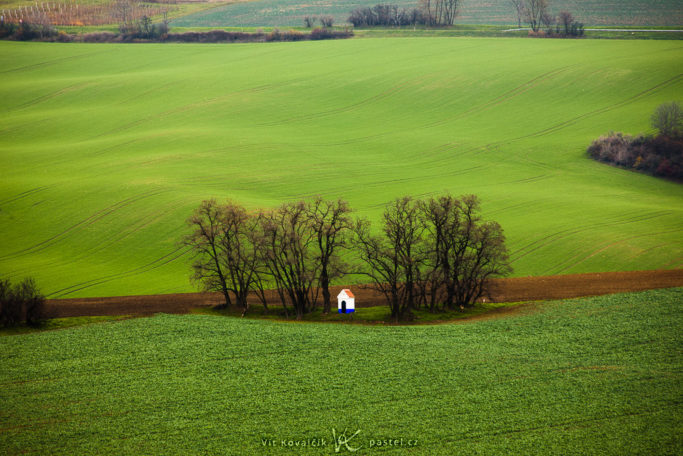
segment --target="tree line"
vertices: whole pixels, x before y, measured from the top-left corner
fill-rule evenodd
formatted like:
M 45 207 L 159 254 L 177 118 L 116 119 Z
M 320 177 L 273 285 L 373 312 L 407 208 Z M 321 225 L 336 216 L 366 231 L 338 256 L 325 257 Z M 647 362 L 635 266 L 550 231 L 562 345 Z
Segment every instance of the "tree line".
M 187 221 L 189 231 L 181 242 L 194 253 L 192 279 L 206 291 L 217 291 L 223 294 L 225 307 L 236 306 L 246 313 L 249 308 L 248 296 L 253 293 L 268 310 L 265 290 L 275 289 L 286 315 L 293 313 L 297 319 L 316 308 L 322 293 L 322 310 L 326 313 L 331 311 L 330 283 L 348 274 L 364 276 L 371 286 L 383 295 L 395 321 L 410 319 L 413 309 L 422 308 L 438 311 L 472 306 L 481 297 L 487 295 L 491 278 L 511 273 L 503 231 L 499 224 L 480 217 L 480 201 L 474 194 L 456 198 L 448 194 L 423 200 L 416 200 L 408 196 L 396 199 L 385 208 L 380 229 L 376 231 L 368 219 L 352 217 L 352 208 L 343 200 L 328 201 L 322 198 L 285 203 L 275 209 L 250 212 L 232 200 L 221 204 L 213 200 L 204 200 Z
M 452 26 L 459 12 L 461 0 L 420 0 L 416 8 L 401 8 L 395 4 L 378 4 L 372 7 L 357 8 L 351 11 L 348 21 L 355 27 L 385 26 L 390 27 L 423 25 L 428 26 Z M 549 13 L 549 0 L 510 0 L 517 16 L 518 26 L 522 28 L 522 21 L 528 24 L 535 36 L 581 36 L 585 33 L 583 24 L 577 21 L 569 11 L 563 11 L 556 17 Z
M 417 25 L 436 26 L 452 26 L 458 13 L 459 0 L 421 0 L 418 8 L 400 8 L 394 4 L 378 4 L 372 7 L 358 8 L 353 10 L 347 21 L 356 27 L 371 26 L 413 26 Z

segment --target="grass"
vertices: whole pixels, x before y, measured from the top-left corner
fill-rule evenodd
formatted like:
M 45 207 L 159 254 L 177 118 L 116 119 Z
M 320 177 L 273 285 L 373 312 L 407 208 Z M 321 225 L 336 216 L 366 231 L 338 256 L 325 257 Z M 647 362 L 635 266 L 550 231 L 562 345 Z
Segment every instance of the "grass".
M 302 321 L 313 322 L 327 322 L 357 324 L 393 324 L 388 306 L 379 306 L 363 307 L 357 308 L 353 314 L 339 314 L 335 306 L 329 314 L 324 314 L 320 308 L 302 316 Z M 442 312 L 429 312 L 428 310 L 420 309 L 413 311 L 413 320 L 407 324 L 437 323 L 457 321 L 479 316 L 496 310 L 517 307 L 520 303 L 490 303 L 477 303 L 474 307 L 461 310 L 450 310 Z M 246 315 L 242 317 L 240 308 L 234 307 L 229 309 L 217 308 L 194 308 L 193 313 L 199 314 L 275 321 L 294 320 L 293 308 L 289 310 L 289 314 L 285 314 L 279 306 L 265 311 L 261 305 L 252 305 Z
M 0 446 L 5 454 L 334 454 L 331 431 L 360 432 L 350 445 L 363 445 L 362 455 L 380 453 L 381 449 L 369 448 L 370 440 L 399 439 L 419 441 L 409 454 L 423 455 L 482 454 L 643 454 L 680 454 L 681 443 L 681 337 L 683 288 L 542 303 L 534 313 L 461 325 L 377 326 L 317 324 L 292 324 L 201 315 L 163 315 L 33 334 L 0 338 Z M 326 439 L 325 447 L 282 448 L 281 440 Z
M 41 290 L 50 297 L 108 296 L 192 291 L 188 255 L 177 243 L 185 230 L 184 221 L 203 198 L 233 198 L 254 209 L 314 195 L 347 199 L 358 215 L 378 221 L 385 203 L 405 193 L 420 197 L 448 191 L 454 194 L 477 193 L 483 201 L 483 215 L 502 223 L 517 276 L 683 267 L 683 186 L 588 160 L 584 151 L 593 139 L 612 130 L 649 133 L 649 115 L 660 103 L 679 98 L 683 87 L 680 68 L 683 52 L 681 41 L 544 40 L 436 37 L 237 45 L 0 43 L 3 109 L 0 115 L 0 236 L 0 273 L 14 279 L 34 275 Z
M 30 326 L 24 325 L 0 328 L 0 336 L 7 336 L 34 333 L 35 332 L 50 331 L 60 329 L 71 328 L 90 324 L 121 320 L 130 316 L 89 316 L 71 317 L 47 319 L 39 324 Z
M 377 0 L 328 0 L 316 2 L 303 2 L 299 0 L 258 0 L 217 7 L 179 18 L 174 24 L 181 26 L 288 26 L 303 25 L 303 18 L 307 16 L 332 15 L 337 24 L 345 23 L 351 11 L 358 7 L 371 7 L 381 2 Z M 563 10 L 568 10 L 581 22 L 591 25 L 617 25 L 680 26 L 683 22 L 683 13 L 678 0 L 659 0 L 655 3 L 651 0 L 553 0 L 550 4 L 550 13 L 556 15 Z M 456 23 L 463 24 L 517 24 L 517 16 L 509 0 L 489 0 L 485 1 L 465 1 L 461 3 Z M 414 0 L 395 0 L 390 2 L 404 8 L 414 8 L 419 3 Z

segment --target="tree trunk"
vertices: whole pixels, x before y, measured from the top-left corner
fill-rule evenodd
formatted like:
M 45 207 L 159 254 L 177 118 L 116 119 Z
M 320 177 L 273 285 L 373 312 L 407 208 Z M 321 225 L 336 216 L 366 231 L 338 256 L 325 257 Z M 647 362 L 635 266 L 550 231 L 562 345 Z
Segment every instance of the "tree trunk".
M 323 300 L 323 314 L 329 314 L 331 310 L 331 298 L 329 290 L 329 277 L 326 265 L 323 265 L 321 273 L 320 282 L 322 290 Z

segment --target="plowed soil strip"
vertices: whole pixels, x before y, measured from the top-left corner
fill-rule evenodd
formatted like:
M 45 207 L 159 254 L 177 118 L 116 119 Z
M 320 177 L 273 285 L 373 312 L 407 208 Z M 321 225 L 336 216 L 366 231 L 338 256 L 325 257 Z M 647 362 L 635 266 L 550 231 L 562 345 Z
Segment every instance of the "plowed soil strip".
M 510 278 L 494 280 L 492 297 L 495 302 L 512 302 L 561 299 L 570 298 L 683 286 L 683 269 L 671 270 L 591 273 L 568 275 Z M 152 315 L 156 313 L 188 313 L 193 308 L 213 306 L 222 303 L 222 296 L 217 293 L 188 293 L 176 294 L 94 298 L 54 299 L 47 301 L 46 312 L 48 318 L 83 316 L 112 315 Z M 356 307 L 384 305 L 383 297 L 372 290 L 350 285 L 356 296 Z M 278 306 L 276 294 L 272 292 L 268 296 L 269 305 Z M 333 298 L 333 306 L 336 305 L 336 296 L 342 287 L 333 287 L 331 291 Z

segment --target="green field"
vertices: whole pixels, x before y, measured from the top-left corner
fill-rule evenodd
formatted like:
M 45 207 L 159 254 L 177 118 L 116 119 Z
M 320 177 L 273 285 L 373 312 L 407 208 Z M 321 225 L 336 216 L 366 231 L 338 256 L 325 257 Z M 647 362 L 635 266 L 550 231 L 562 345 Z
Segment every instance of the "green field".
M 2 111 L 0 115 L 0 272 L 13 278 L 34 275 L 40 288 L 51 297 L 99 296 L 190 291 L 188 257 L 178 243 L 187 217 L 203 198 L 233 198 L 254 209 L 319 194 L 347 199 L 360 215 L 378 220 L 385 203 L 400 195 L 428 196 L 447 190 L 454 194 L 475 193 L 482 198 L 484 216 L 500 221 L 507 235 L 517 276 L 683 267 L 683 186 L 598 163 L 585 157 L 585 149 L 593 139 L 612 130 L 650 133 L 649 115 L 659 103 L 681 98 L 683 46 L 679 41 L 610 41 L 444 38 L 396 39 L 230 45 L 0 43 Z
M 174 21 L 172 25 L 188 27 L 199 26 L 302 26 L 304 16 L 333 15 L 337 24 L 345 23 L 351 10 L 360 7 L 370 7 L 380 3 L 396 4 L 404 8 L 414 8 L 420 3 L 416 0 L 394 0 L 387 2 L 376 0 L 321 0 L 310 2 L 303 2 L 299 0 L 257 0 L 219 7 L 184 17 Z M 564 10 L 568 10 L 581 22 L 591 25 L 619 25 L 680 26 L 683 22 L 683 9 L 679 0 L 551 0 L 550 12 L 555 15 Z M 466 0 L 462 2 L 456 23 L 467 24 L 517 24 L 517 17 L 510 0 Z
M 383 454 L 379 448 L 369 448 L 370 440 L 391 439 L 418 440 L 412 451 L 393 451 L 389 454 L 443 455 L 494 454 L 546 455 L 550 454 L 653 455 L 680 454 L 683 433 L 681 412 L 683 360 L 680 355 L 683 289 L 668 290 L 539 304 L 536 310 L 514 317 L 457 325 L 376 327 L 312 323 L 280 323 L 201 315 L 163 315 L 25 335 L 0 337 L 0 446 L 4 454 L 210 454 L 233 455 L 262 454 L 335 454 L 331 432 L 360 432 L 349 446 L 364 446 L 357 454 Z M 326 447 L 283 448 L 281 441 L 316 439 L 326 439 Z M 262 438 L 275 440 L 275 446 L 262 446 Z

